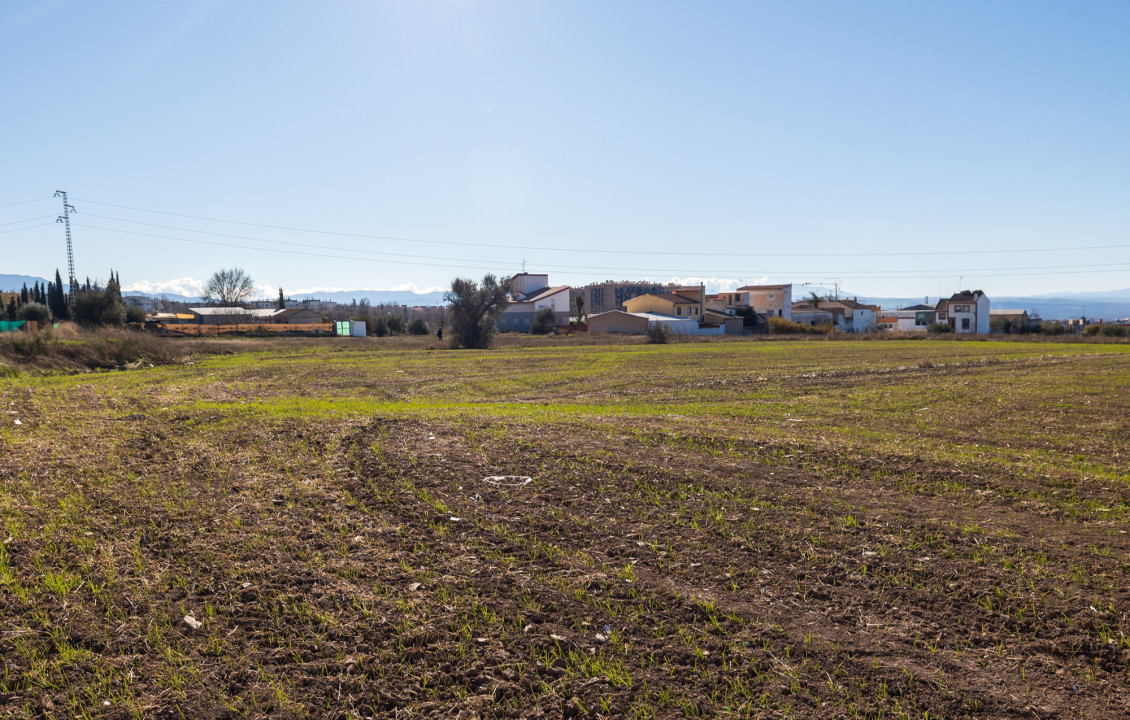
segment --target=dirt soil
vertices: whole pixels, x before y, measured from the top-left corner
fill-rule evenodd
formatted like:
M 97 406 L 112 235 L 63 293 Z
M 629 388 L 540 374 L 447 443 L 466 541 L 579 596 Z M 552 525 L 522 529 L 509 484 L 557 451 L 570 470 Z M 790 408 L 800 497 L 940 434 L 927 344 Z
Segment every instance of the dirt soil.
M 1031 473 L 987 455 L 947 460 L 905 444 L 901 453 L 879 454 L 780 422 L 781 432 L 697 415 L 541 419 L 465 414 L 235 418 L 155 403 L 161 389 L 10 388 L 4 400 L 24 424 L 44 431 L 0 456 L 6 543 L 0 559 L 0 714 L 12 717 L 373 717 L 476 717 L 1130 718 L 1127 527 L 1103 512 L 1130 502 L 1127 486 L 1116 479 L 1077 483 L 1075 471 Z M 787 380 L 783 393 L 815 395 L 891 377 L 829 375 Z M 69 402 L 88 422 L 54 434 L 47 398 Z M 952 368 L 906 370 L 925 386 L 958 372 Z M 874 418 L 859 431 L 892 432 L 906 420 Z M 1080 427 L 1080 445 L 1109 436 Z

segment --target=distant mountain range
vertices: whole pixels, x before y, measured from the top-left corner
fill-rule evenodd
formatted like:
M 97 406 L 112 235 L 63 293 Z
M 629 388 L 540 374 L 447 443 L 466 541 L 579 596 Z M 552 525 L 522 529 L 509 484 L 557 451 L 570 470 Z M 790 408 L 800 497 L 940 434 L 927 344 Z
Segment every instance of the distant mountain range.
M 15 274 L 0 274 L 0 291 L 7 292 L 20 291 L 25 284 L 30 288 L 37 282 L 46 285 L 47 279 L 38 277 Z
M 287 297 L 296 300 L 313 299 L 334 301 L 348 305 L 355 301 L 367 300 L 371 305 L 392 305 L 427 306 L 443 304 L 443 292 L 417 293 L 406 291 L 390 291 L 356 290 L 348 291 L 318 292 L 306 294 L 298 294 Z M 193 303 L 203 302 L 203 298 L 186 296 L 173 293 L 146 293 L 138 291 L 123 291 L 124 296 L 151 296 L 164 298 L 174 302 Z M 276 298 L 265 298 L 271 300 Z
M 997 310 L 1008 309 L 1026 310 L 1031 315 L 1035 314 L 1044 319 L 1055 319 L 1078 318 L 1085 314 L 1088 318 L 1109 320 L 1130 317 L 1130 288 L 1112 291 L 1071 293 L 1053 293 L 1029 296 L 995 296 L 989 293 L 990 307 Z M 870 304 L 877 304 L 886 309 L 894 309 L 923 302 L 924 297 L 904 298 L 861 296 L 857 300 Z M 930 297 L 930 303 L 937 303 L 938 297 Z M 853 297 L 842 292 L 841 296 Z

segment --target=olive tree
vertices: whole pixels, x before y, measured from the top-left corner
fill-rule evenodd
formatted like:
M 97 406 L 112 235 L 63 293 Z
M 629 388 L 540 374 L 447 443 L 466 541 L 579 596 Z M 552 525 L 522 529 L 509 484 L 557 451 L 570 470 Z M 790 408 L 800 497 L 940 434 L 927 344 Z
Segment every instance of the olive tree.
M 450 309 L 451 339 L 452 347 L 481 349 L 489 347 L 495 328 L 495 320 L 508 303 L 511 284 L 508 277 L 497 280 L 494 275 L 489 274 L 483 277 L 481 285 L 469 279 L 459 278 L 452 281 L 451 288 L 443 297 Z

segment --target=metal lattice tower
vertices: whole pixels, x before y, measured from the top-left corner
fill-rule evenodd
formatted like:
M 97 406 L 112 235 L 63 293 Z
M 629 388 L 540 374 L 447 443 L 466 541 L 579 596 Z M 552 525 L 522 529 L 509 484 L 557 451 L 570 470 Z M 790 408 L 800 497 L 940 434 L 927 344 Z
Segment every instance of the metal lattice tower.
M 69 284 L 69 290 L 72 304 L 78 293 L 78 286 L 75 274 L 71 230 L 69 218 L 70 213 L 76 212 L 73 206 L 68 203 L 67 192 L 59 190 L 55 192 L 55 197 L 61 197 L 63 201 L 63 214 L 57 218 L 57 222 L 62 222 L 65 227 Z

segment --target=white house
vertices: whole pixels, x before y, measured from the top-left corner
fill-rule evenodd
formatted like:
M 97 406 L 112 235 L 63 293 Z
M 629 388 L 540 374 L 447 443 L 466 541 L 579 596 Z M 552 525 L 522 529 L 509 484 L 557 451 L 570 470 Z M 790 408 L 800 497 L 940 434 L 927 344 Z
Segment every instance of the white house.
M 548 274 L 522 273 L 511 277 L 511 301 L 498 317 L 497 326 L 500 332 L 530 332 L 533 320 L 538 312 L 548 307 L 556 313 L 556 325 L 568 325 L 570 316 L 570 286 L 548 287 Z
M 953 332 L 969 334 L 987 334 L 991 331 L 990 318 L 990 300 L 981 290 L 957 292 L 948 299 L 940 300 L 935 308 L 935 322 L 948 324 Z

